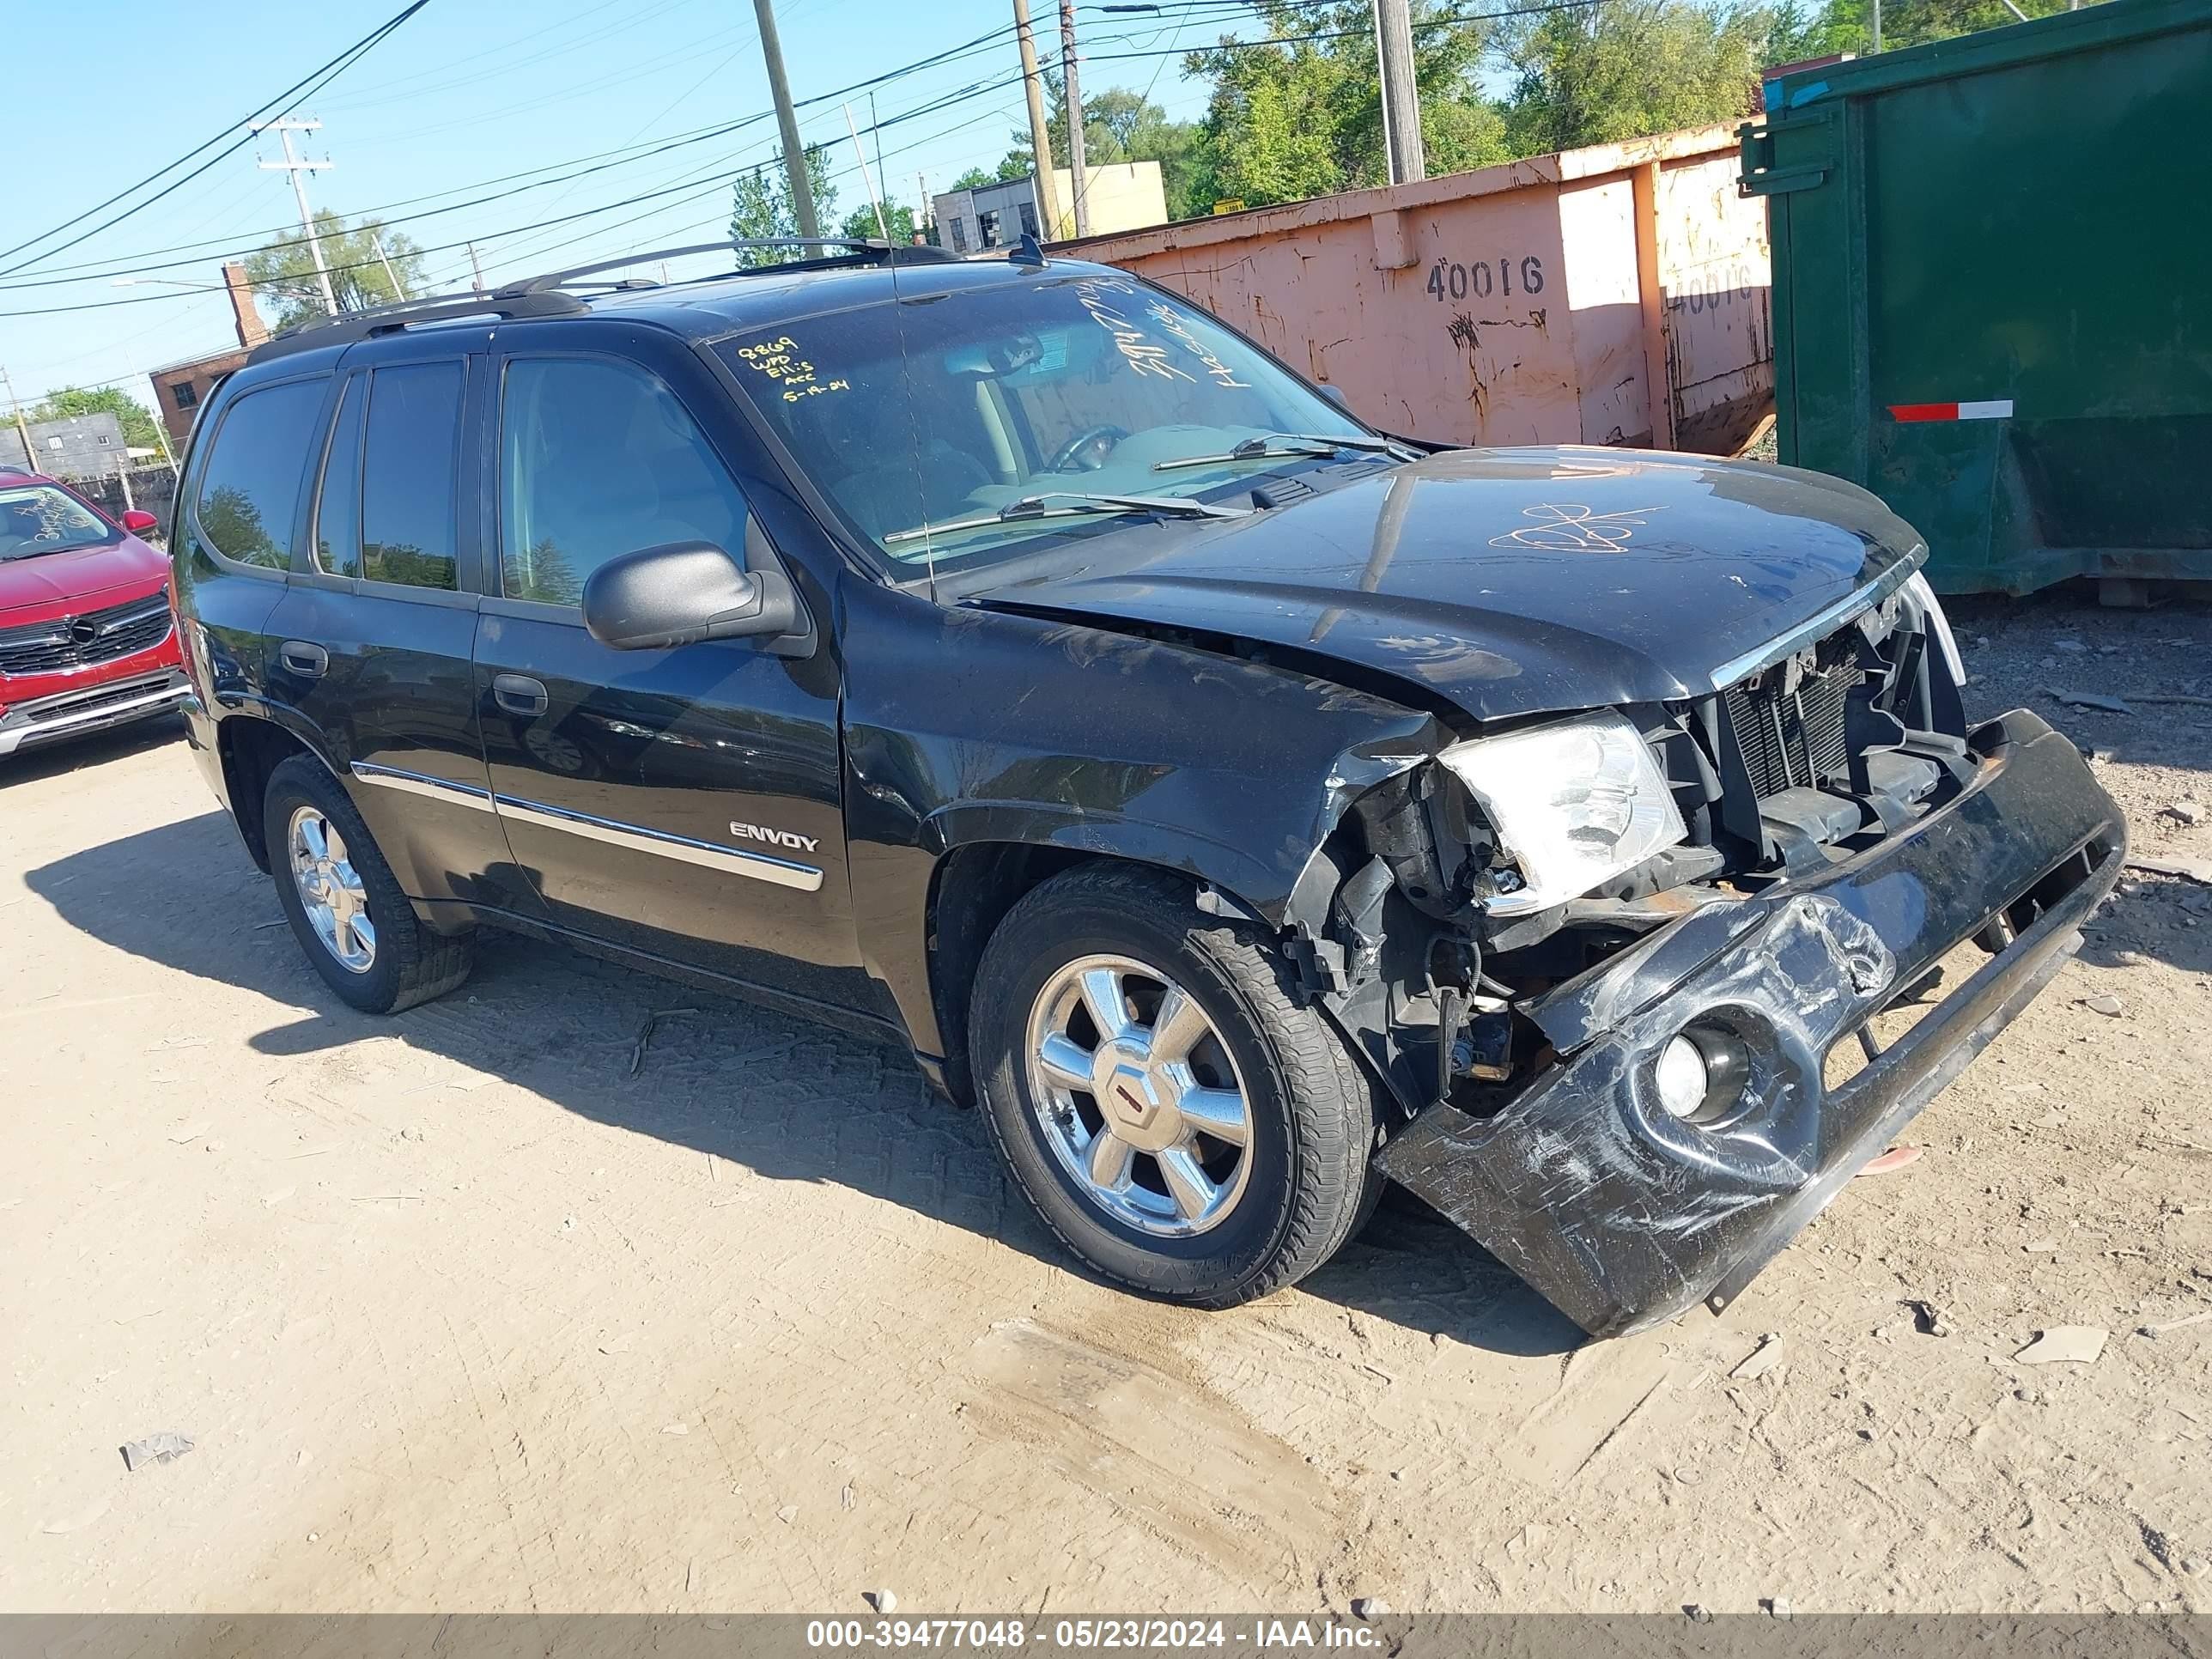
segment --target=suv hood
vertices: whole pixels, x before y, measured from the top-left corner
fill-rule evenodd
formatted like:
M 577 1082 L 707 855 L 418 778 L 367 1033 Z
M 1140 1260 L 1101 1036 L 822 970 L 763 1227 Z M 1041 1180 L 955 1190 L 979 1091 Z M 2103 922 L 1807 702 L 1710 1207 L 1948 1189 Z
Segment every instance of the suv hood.
M 1873 495 L 1827 476 L 1763 464 L 1595 448 L 1449 451 L 1243 520 L 1194 530 L 1183 525 L 1108 536 L 1061 557 L 1058 569 L 968 588 L 969 602 L 1110 623 L 1116 620 L 1241 637 L 1425 687 L 1477 720 L 1702 696 L 1747 673 L 1811 627 L 1825 632 L 1911 574 L 1925 552 L 1920 538 Z
M 32 621 L 64 608 L 94 608 L 90 603 L 116 589 L 145 586 L 167 576 L 168 559 L 137 538 L 127 534 L 110 544 L 0 560 L 0 623 L 10 620 L 10 613 L 34 610 L 41 613 Z

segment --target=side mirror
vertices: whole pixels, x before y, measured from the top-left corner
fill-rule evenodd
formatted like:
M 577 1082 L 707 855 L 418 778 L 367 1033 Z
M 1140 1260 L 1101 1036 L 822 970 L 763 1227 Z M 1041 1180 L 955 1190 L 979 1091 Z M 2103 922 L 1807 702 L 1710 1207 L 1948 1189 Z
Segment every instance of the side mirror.
M 1330 383 L 1321 383 L 1319 389 L 1323 396 L 1338 407 L 1349 412 L 1351 408 L 1349 399 L 1340 386 Z
M 580 606 L 586 630 L 600 643 L 617 649 L 666 648 L 712 639 L 771 638 L 799 631 L 803 625 L 798 595 L 785 574 L 769 566 L 748 573 L 720 548 L 704 542 L 679 542 L 648 547 L 612 559 L 594 571 L 585 584 Z
M 142 536 L 158 530 L 161 521 L 155 514 L 141 509 L 133 508 L 126 511 L 122 514 L 119 521 L 123 529 L 130 534 Z

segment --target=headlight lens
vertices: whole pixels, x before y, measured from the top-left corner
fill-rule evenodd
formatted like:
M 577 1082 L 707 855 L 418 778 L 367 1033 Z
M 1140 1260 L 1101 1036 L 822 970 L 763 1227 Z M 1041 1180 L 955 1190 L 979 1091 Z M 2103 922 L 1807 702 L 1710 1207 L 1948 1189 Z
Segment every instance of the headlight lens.
M 1491 914 L 1512 915 L 1545 908 L 1579 896 L 1686 838 L 1686 830 L 1663 777 L 1639 732 L 1621 715 L 1607 710 L 1496 738 L 1473 739 L 1445 750 L 1439 758 L 1473 793 L 1526 882 L 1523 889 L 1487 901 Z

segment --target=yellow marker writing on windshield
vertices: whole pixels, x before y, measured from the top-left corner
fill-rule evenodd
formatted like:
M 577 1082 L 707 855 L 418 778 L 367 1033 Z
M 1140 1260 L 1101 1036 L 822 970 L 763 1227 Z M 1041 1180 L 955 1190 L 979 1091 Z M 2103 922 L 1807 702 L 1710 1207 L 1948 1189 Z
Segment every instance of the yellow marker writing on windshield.
M 799 356 L 798 344 L 787 336 L 737 349 L 737 356 L 748 366 L 780 385 L 783 400 L 789 404 L 807 397 L 851 389 L 849 380 L 840 378 L 824 381 L 817 379 L 816 365 Z

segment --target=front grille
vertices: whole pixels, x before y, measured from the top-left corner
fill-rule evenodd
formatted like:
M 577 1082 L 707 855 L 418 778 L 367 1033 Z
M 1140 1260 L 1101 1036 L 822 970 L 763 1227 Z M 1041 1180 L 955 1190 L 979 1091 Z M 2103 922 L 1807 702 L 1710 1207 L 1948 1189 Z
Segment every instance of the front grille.
M 165 592 L 100 611 L 0 630 L 0 674 L 27 676 L 64 672 L 118 659 L 158 645 L 170 634 L 173 621 Z
M 1860 677 L 1855 663 L 1847 662 L 1802 677 L 1794 692 L 1784 691 L 1781 672 L 1771 670 L 1756 687 L 1749 682 L 1729 687 L 1723 696 L 1754 794 L 1765 799 L 1794 786 L 1810 786 L 1844 772 L 1847 763 L 1846 719 L 1848 696 Z

